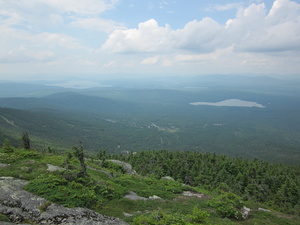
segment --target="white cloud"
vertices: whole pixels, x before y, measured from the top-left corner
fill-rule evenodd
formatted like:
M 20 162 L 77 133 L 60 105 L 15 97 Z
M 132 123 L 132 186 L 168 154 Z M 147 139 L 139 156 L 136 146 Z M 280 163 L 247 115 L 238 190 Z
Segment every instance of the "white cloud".
M 112 20 L 110 20 L 99 18 L 81 18 L 83 19 L 78 19 L 72 22 L 71 23 L 70 25 L 74 27 L 78 27 L 80 28 L 87 29 L 95 31 L 101 31 L 107 33 L 109 33 L 118 28 L 119 29 L 123 27 L 123 25 L 121 24 L 119 24 Z
M 154 56 L 155 57 L 149 57 L 145 59 L 140 63 L 142 64 L 146 64 L 150 65 L 155 64 L 158 62 L 158 57 Z
M 236 49 L 240 51 L 255 51 L 264 53 L 272 52 L 295 51 L 300 51 L 300 4 L 287 0 L 275 0 L 273 6 L 268 14 L 264 4 L 257 5 L 253 4 L 247 8 L 239 11 L 237 18 L 231 21 L 227 26 L 228 32 L 232 37 Z
M 116 30 L 110 34 L 108 39 L 102 47 L 103 50 L 111 52 L 122 52 L 126 53 L 139 52 L 153 52 L 162 51 L 165 49 L 170 49 L 170 45 L 172 44 L 172 40 L 169 39 L 169 37 L 171 30 L 168 26 L 162 27 L 158 26 L 158 24 L 155 19 L 151 19 L 147 21 L 138 25 L 138 29 L 129 29 L 125 30 L 119 29 Z
M 269 53 L 269 52 L 298 51 L 300 47 L 300 4 L 287 0 L 276 0 L 273 5 L 272 9 L 268 13 L 264 4 L 252 4 L 246 8 L 240 8 L 237 13 L 236 18 L 228 20 L 225 26 L 220 24 L 211 18 L 206 17 L 200 21 L 194 20 L 186 24 L 184 28 L 177 30 L 173 30 L 168 26 L 159 26 L 157 22 L 153 19 L 140 23 L 137 29 L 115 29 L 101 48 L 109 52 L 130 53 L 152 52 L 165 54 L 167 52 L 171 52 L 183 50 L 199 53 L 207 53 L 216 51 L 216 50 L 233 46 L 236 51 L 249 52 L 255 51 Z
M 20 63 L 39 62 L 46 62 L 53 59 L 54 53 L 49 51 L 31 51 L 23 47 L 18 47 L 20 48 L 11 49 L 10 51 L 6 52 L 1 52 L 0 55 L 0 63 Z
M 0 63 L 7 63 L 42 62 L 51 61 L 70 53 L 70 51 L 80 51 L 84 52 L 88 50 L 85 47 L 81 46 L 79 42 L 75 39 L 67 35 L 44 32 L 39 34 L 32 34 L 26 31 L 22 30 L 15 29 L 3 26 L 0 26 L 0 29 L 2 33 L 0 37 Z M 64 52 L 67 50 L 68 53 Z
M 109 62 L 104 64 L 103 67 L 113 67 L 117 64 L 116 63 L 115 61 L 111 61 Z
M 222 4 L 216 4 L 206 9 L 209 11 L 215 10 L 222 11 L 234 9 L 242 7 L 242 3 L 228 3 L 230 4 L 226 4 L 220 5 Z
M 175 31 L 173 35 L 176 41 L 174 41 L 175 45 L 174 47 L 182 49 L 186 49 L 191 51 L 200 52 L 207 52 L 214 51 L 218 47 L 222 46 L 224 31 L 226 30 L 222 26 L 212 19 L 207 17 L 199 21 L 195 20 L 187 23 L 183 29 Z
M 237 13 L 225 25 L 212 16 L 189 21 L 180 29 L 172 29 L 170 25 L 159 24 L 159 17 L 142 22 L 135 28 L 127 28 L 122 24 L 108 18 L 103 18 L 103 12 L 113 9 L 118 4 L 118 0 L 18 0 L 7 1 L 0 0 L 0 61 L 1 71 L 14 71 L 17 67 L 12 64 L 18 62 L 18 70 L 22 72 L 31 69 L 30 65 L 43 71 L 47 69 L 61 71 L 87 72 L 91 69 L 93 73 L 103 72 L 146 73 L 163 72 L 184 73 L 224 73 L 237 72 L 250 73 L 255 72 L 270 73 L 275 72 L 284 73 L 300 71 L 300 66 L 298 62 L 300 58 L 300 4 L 291 0 L 276 0 L 269 11 L 262 0 L 252 0 L 250 6 L 244 7 L 239 3 L 216 5 L 210 10 L 225 10 L 236 9 Z M 159 1 L 154 9 L 161 11 L 158 7 Z M 113 18 L 120 18 L 115 13 Z
M 60 25 L 60 26 L 67 25 L 73 22 L 81 23 L 86 23 L 86 19 L 98 19 L 101 14 L 106 11 L 114 8 L 118 1 L 114 0 L 68 0 L 31 0 L 29 1 L 25 0 L 7 1 L 1 0 L 0 3 L 0 14 L 9 16 L 12 20 L 14 17 L 14 24 L 18 25 L 22 25 L 28 29 L 32 30 L 33 29 L 38 30 Z M 87 26 L 86 28 L 90 27 L 94 28 L 94 26 Z M 82 22 L 79 20 L 83 20 Z
M 89 48 L 83 46 L 79 40 L 72 36 L 72 31 L 69 35 L 64 31 L 72 29 L 72 26 L 85 27 L 85 29 L 97 29 L 108 32 L 111 31 L 109 27 L 117 27 L 112 25 L 112 21 L 97 19 L 98 15 L 104 11 L 113 7 L 118 1 L 90 0 L 34 0 L 28 1 L 22 0 L 8 1 L 0 0 L 0 28 L 1 32 L 0 41 L 0 63 L 5 63 L 44 62 L 56 60 L 59 58 L 73 56 L 80 53 L 83 57 L 88 55 Z

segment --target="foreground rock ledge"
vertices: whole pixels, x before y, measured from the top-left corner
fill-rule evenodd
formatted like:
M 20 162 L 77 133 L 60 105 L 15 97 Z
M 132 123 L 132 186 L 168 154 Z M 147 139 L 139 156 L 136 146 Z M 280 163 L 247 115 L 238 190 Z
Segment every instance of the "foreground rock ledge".
M 117 218 L 105 216 L 88 209 L 80 208 L 68 208 L 58 205 L 49 202 L 45 199 L 28 192 L 23 189 L 23 186 L 27 184 L 26 180 L 15 179 L 11 177 L 0 177 L 0 213 L 8 216 L 12 222 L 19 223 L 23 222 L 25 220 L 30 220 L 39 224 L 50 224 L 79 225 L 126 225 L 127 223 Z

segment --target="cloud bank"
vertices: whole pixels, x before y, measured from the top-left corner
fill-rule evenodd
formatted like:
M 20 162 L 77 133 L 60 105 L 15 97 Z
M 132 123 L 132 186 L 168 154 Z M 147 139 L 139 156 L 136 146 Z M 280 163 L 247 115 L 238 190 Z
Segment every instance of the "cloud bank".
M 216 51 L 218 49 L 224 49 L 230 47 L 235 51 L 248 52 L 266 52 L 299 51 L 300 47 L 300 5 L 295 2 L 287 0 L 276 0 L 273 5 L 270 11 L 267 11 L 264 3 L 258 4 L 252 4 L 246 8 L 240 8 L 237 13 L 236 18 L 228 20 L 225 26 L 220 24 L 212 18 L 206 17 L 199 21 L 195 20 L 188 23 L 182 29 L 172 30 L 169 25 L 159 26 L 157 21 L 153 19 L 140 23 L 137 29 L 117 29 L 109 35 L 108 39 L 101 48 L 110 52 L 127 53 L 137 52 L 135 53 L 148 52 L 163 53 L 173 51 L 184 50 L 188 52 L 204 53 Z M 223 7 L 233 7 L 230 4 Z
M 175 74 L 243 73 L 270 74 L 295 74 L 300 72 L 300 4 L 292 0 L 275 0 L 271 8 L 267 8 L 263 1 L 256 1 L 248 6 L 238 3 L 234 4 L 228 3 L 212 5 L 209 9 L 211 12 L 236 11 L 234 15 L 224 23 L 211 16 L 189 20 L 183 27 L 173 28 L 167 24 L 161 25 L 158 16 L 139 22 L 136 27 L 126 27 L 126 21 L 117 21 L 115 16 L 106 16 L 119 13 L 118 8 L 122 2 L 117 0 L 20 0 L 10 1 L 0 0 L 0 68 L 3 78 L 6 74 L 39 73 L 46 71 L 55 74 L 89 73 L 94 74 L 98 73 Z M 129 4 L 127 8 L 122 8 L 123 12 L 133 7 Z

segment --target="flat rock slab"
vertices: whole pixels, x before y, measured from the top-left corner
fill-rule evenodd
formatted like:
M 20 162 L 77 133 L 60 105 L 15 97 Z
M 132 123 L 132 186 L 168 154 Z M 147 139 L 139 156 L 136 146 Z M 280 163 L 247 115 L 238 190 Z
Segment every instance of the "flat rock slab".
M 202 193 L 200 193 L 189 191 L 185 191 L 181 194 L 184 196 L 189 197 L 195 197 L 205 199 L 211 198 L 211 197 L 206 195 Z
M 9 164 L 6 164 L 0 163 L 0 168 L 3 168 L 9 166 Z
M 126 196 L 125 194 L 125 198 L 132 200 L 144 200 L 145 201 L 150 199 L 144 197 L 138 196 L 135 192 L 131 191 L 130 190 Z
M 61 171 L 65 170 L 65 169 L 58 166 L 50 165 L 52 164 L 47 164 L 47 171 L 53 172 L 56 171 Z
M 28 182 L 24 180 L 16 179 L 9 177 L 0 177 L 0 213 L 8 216 L 13 223 L 20 223 L 26 220 L 30 220 L 38 224 L 52 224 L 75 225 L 124 225 L 128 224 L 118 218 L 108 217 L 100 214 L 91 210 L 82 208 L 67 208 L 63 206 L 50 203 L 45 199 L 28 192 L 23 189 L 23 186 L 27 184 Z M 43 212 L 40 210 L 41 206 L 47 204 L 48 206 Z

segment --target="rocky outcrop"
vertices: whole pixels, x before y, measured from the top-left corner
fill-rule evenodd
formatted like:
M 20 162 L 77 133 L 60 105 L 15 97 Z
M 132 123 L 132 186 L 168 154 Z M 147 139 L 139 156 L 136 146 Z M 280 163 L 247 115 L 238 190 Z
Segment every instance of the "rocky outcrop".
M 6 164 L 0 163 L 0 168 L 3 168 L 9 166 L 9 164 Z
M 169 176 L 164 176 L 166 177 L 161 177 L 161 179 L 168 180 L 175 181 L 174 178 L 173 178 Z
M 125 195 L 125 198 L 132 200 L 142 200 L 146 201 L 150 199 L 139 196 L 134 192 L 133 191 L 129 191 L 127 195 Z
M 56 171 L 62 171 L 67 170 L 61 167 L 57 166 L 56 166 L 49 164 L 47 164 L 47 171 L 53 172 Z
M 106 160 L 112 162 L 118 165 L 122 166 L 123 170 L 127 173 L 125 174 L 133 175 L 137 175 L 137 172 L 134 170 L 133 170 L 131 165 L 127 163 L 117 160 Z
M 259 211 L 270 212 L 272 211 L 267 209 L 262 208 L 258 208 Z
M 38 224 L 49 224 L 78 225 L 117 225 L 128 224 L 117 218 L 108 217 L 100 214 L 88 209 L 80 208 L 68 208 L 58 205 L 49 202 L 45 199 L 28 192 L 23 189 L 23 186 L 27 184 L 27 181 L 11 178 L 13 177 L 0 177 L 0 213 L 8 216 L 13 223 L 20 223 L 27 219 Z
M 241 210 L 242 216 L 244 220 L 248 219 L 249 216 L 251 212 L 251 209 L 246 207 L 247 206 L 243 206 L 243 208 Z

